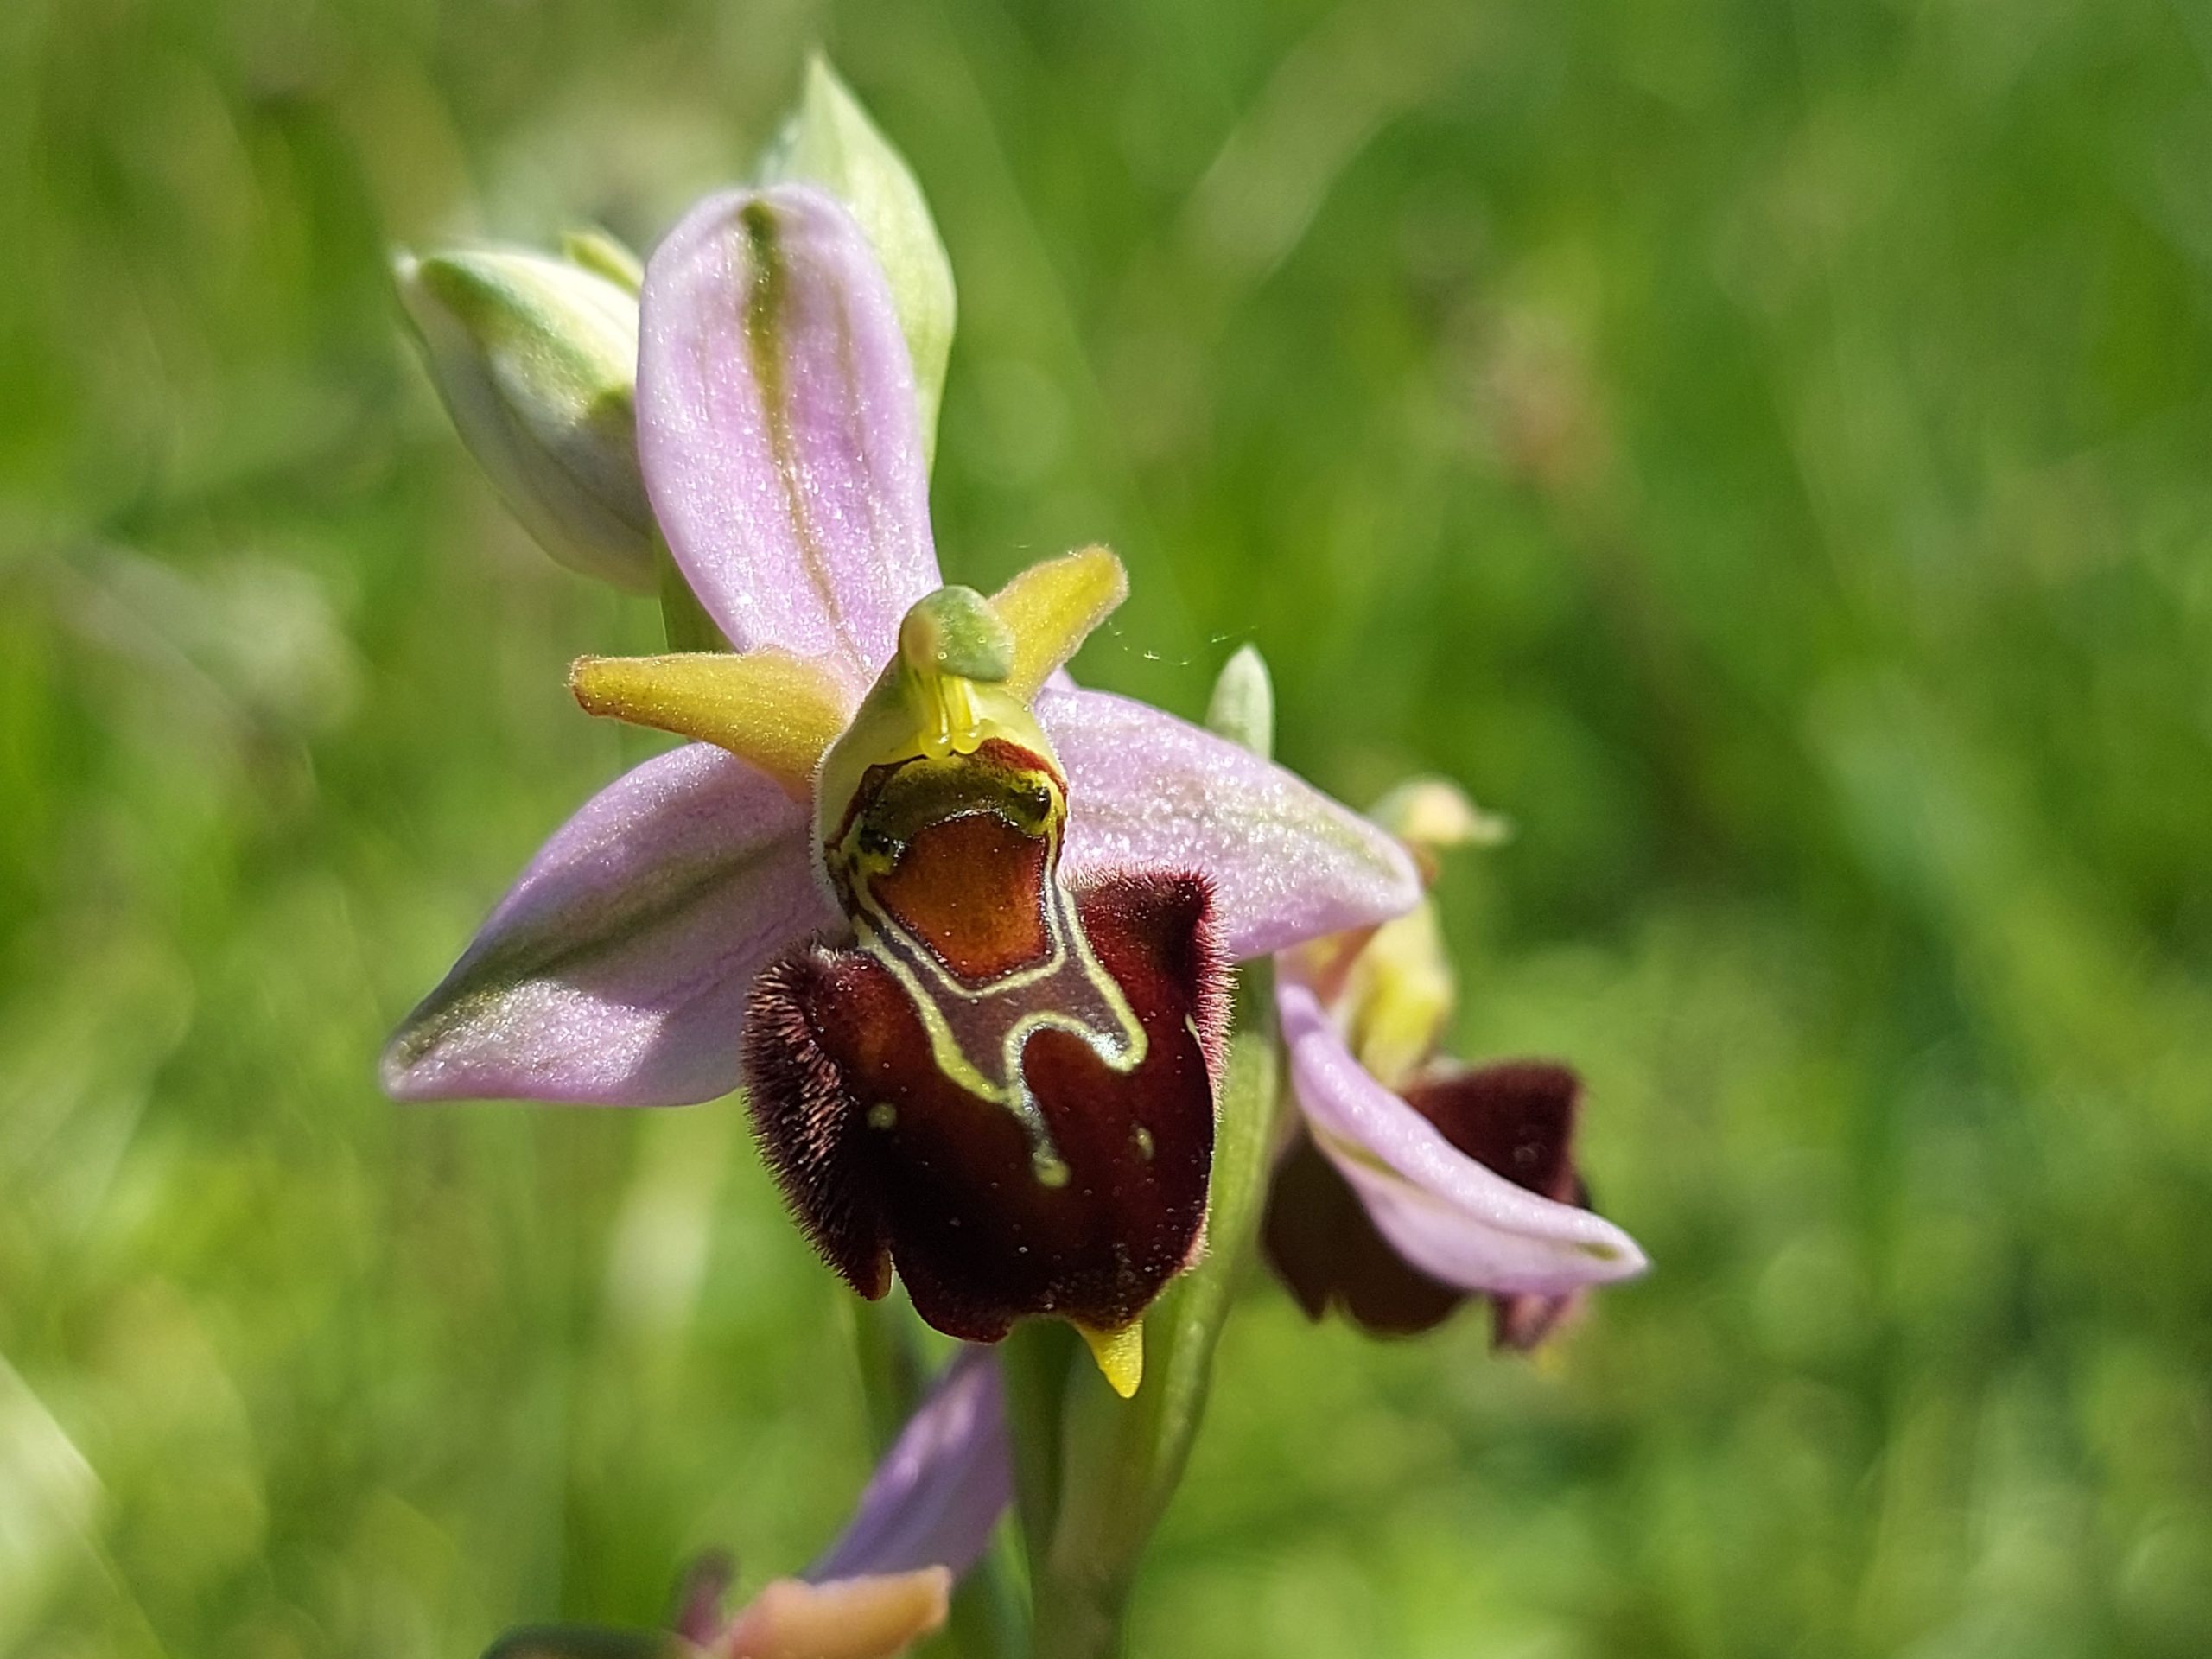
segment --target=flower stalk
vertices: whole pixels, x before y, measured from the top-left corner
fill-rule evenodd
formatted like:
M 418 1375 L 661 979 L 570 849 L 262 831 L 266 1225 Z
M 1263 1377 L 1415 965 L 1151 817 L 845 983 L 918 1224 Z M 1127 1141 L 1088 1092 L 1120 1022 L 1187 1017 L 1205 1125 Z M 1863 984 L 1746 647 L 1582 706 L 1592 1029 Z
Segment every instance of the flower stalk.
M 1231 1042 L 1222 1084 L 1209 1198 L 1207 1254 L 1161 1294 L 1145 1318 L 1148 1354 L 1145 1385 L 1130 1399 L 1116 1398 L 1077 1357 L 1057 1325 L 1019 1331 L 1007 1349 L 1020 1355 L 1021 1382 L 1010 1410 L 1031 1569 L 1034 1655 L 1082 1659 L 1119 1651 L 1126 1604 L 1143 1550 L 1181 1478 L 1208 1398 L 1217 1345 L 1237 1285 L 1254 1255 L 1281 1104 L 1272 964 L 1263 957 L 1238 971 Z M 1248 645 L 1224 668 L 1209 707 L 1208 727 L 1266 760 L 1272 747 L 1272 691 L 1262 658 Z
M 1058 1325 L 1038 1325 L 1018 1331 L 1005 1346 L 1025 1379 L 1010 1409 L 1032 1582 L 1033 1656 L 1090 1659 L 1120 1652 L 1126 1605 L 1145 1548 L 1180 1480 L 1210 1394 L 1213 1361 L 1236 1287 L 1252 1261 L 1281 1102 L 1272 967 L 1262 961 L 1239 970 L 1235 1034 L 1221 1100 L 1205 1258 L 1163 1292 L 1145 1319 L 1148 1354 L 1145 1384 L 1128 1401 L 1113 1395 Z

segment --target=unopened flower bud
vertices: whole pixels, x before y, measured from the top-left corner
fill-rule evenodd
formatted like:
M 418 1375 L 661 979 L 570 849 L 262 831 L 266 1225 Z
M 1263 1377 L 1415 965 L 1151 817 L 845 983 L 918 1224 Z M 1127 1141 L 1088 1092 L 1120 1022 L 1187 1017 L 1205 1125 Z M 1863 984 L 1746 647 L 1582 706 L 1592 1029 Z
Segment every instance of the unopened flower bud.
M 632 591 L 651 592 L 656 588 L 655 528 L 637 459 L 634 406 L 639 309 L 635 290 L 612 278 L 603 259 L 569 261 L 523 251 L 502 249 L 397 257 L 394 276 L 430 374 L 464 442 L 518 518 L 551 556 L 569 568 Z
M 1273 754 L 1274 710 L 1271 676 L 1261 652 L 1249 642 L 1233 654 L 1218 675 L 1207 707 L 1206 725 L 1211 730 L 1264 759 Z
M 1463 847 L 1495 848 L 1511 839 L 1513 828 L 1510 820 L 1479 808 L 1456 784 L 1441 778 L 1426 777 L 1408 779 L 1388 792 L 1370 811 L 1370 817 L 1413 850 L 1428 879 L 1433 880 L 1437 855 Z

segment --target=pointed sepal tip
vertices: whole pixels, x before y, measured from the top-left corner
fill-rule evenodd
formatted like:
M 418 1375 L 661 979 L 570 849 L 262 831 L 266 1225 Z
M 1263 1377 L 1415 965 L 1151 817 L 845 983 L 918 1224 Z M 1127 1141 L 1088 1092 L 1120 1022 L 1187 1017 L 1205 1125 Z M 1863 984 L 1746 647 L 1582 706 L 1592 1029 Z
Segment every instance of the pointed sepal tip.
M 1108 1384 L 1122 1399 L 1133 1398 L 1142 1380 L 1144 1357 L 1142 1322 L 1141 1319 L 1115 1331 L 1103 1331 L 1076 1322 L 1072 1322 Z

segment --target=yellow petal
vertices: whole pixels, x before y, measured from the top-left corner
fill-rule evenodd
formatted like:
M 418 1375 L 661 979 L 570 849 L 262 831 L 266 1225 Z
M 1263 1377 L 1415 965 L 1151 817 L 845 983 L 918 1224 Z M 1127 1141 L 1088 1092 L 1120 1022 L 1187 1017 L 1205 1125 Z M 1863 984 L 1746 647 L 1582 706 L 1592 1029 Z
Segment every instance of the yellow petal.
M 585 710 L 716 745 L 744 759 L 776 780 L 795 799 L 806 801 L 821 756 L 844 728 L 849 708 L 845 692 L 827 671 L 781 652 L 765 650 L 742 654 L 701 652 L 643 658 L 581 658 L 572 667 L 569 685 Z
M 868 1575 L 816 1584 L 789 1579 L 769 1582 L 741 1611 L 713 1649 L 718 1659 L 890 1659 L 944 1624 L 953 1574 L 940 1565 L 895 1574 Z
M 1134 1395 L 1141 1383 L 1143 1369 L 1143 1332 L 1141 1319 L 1113 1332 L 1102 1332 L 1076 1322 L 1074 1326 L 1088 1346 L 1102 1374 L 1117 1395 L 1125 1400 Z
M 1401 1090 L 1434 1052 L 1456 1007 L 1456 976 L 1439 925 L 1434 901 L 1426 899 L 1413 910 L 1377 927 L 1346 974 L 1337 1010 L 1354 1052 L 1363 1069 L 1392 1091 Z
M 1011 694 L 1025 703 L 1128 594 L 1127 574 L 1117 557 L 1108 549 L 1093 546 L 1035 565 L 1018 575 L 989 601 L 1014 636 L 1013 664 L 1006 685 Z

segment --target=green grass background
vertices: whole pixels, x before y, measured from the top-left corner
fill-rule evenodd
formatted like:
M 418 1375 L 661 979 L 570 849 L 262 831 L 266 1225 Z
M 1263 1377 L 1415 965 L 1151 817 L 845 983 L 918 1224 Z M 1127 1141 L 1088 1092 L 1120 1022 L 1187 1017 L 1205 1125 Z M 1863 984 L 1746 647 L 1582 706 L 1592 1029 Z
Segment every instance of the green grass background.
M 389 244 L 606 223 L 642 245 L 748 158 L 823 40 L 926 181 L 963 285 L 934 501 L 947 571 L 980 585 L 1082 540 L 1122 550 L 1136 593 L 1080 671 L 1189 713 L 1236 642 L 1256 639 L 1277 671 L 1285 757 L 1355 802 L 1415 768 L 1448 771 L 1521 826 L 1510 848 L 1455 864 L 1443 897 L 1468 980 L 1459 1051 L 1569 1056 L 1591 1078 L 1587 1165 L 1656 1265 L 1538 1364 L 1492 1361 L 1476 1318 L 1410 1345 L 1311 1327 L 1264 1286 L 1231 1326 L 1217 1406 L 1140 1594 L 1134 1650 L 1146 1658 L 2198 1656 L 2212 1643 L 2212 12 L 2152 0 L 1800 0 L 747 3 L 745 0 L 12 0 L 0 30 L 0 1648 L 38 1659 L 465 1656 L 524 1617 L 650 1621 L 688 1549 L 733 1544 L 752 1580 L 802 1564 L 835 1529 L 867 1463 L 839 1294 L 781 1216 L 732 1103 L 668 1114 L 386 1105 L 372 1080 L 377 1046 L 564 810 L 648 746 L 582 718 L 561 690 L 569 655 L 652 644 L 654 616 L 555 569 L 499 512 L 404 351 L 383 269 Z

